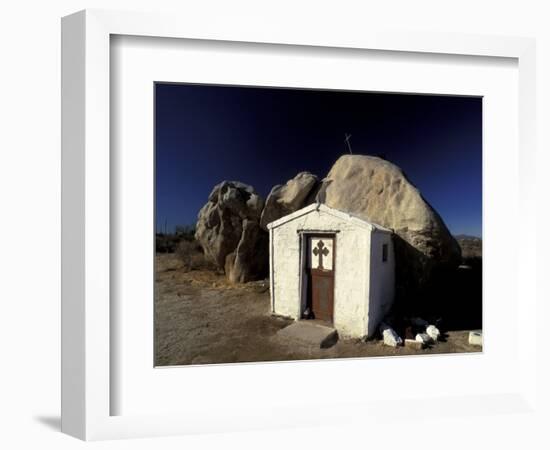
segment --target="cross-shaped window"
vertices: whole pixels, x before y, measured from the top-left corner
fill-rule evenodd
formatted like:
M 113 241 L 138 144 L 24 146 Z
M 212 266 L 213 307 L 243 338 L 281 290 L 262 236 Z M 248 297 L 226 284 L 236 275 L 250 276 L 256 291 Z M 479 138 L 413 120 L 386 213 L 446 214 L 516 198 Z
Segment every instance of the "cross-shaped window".
M 329 252 L 322 240 L 319 240 L 319 241 L 316 246 L 313 250 L 313 254 L 318 257 L 318 268 L 320 269 L 324 269 L 323 264 L 323 256 L 328 256 Z

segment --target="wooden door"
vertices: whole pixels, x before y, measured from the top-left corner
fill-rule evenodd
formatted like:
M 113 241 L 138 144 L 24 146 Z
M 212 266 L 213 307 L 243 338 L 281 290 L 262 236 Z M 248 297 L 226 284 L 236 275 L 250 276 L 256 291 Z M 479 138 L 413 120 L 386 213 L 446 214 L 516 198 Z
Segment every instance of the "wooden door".
M 333 322 L 334 300 L 334 261 L 335 243 L 334 236 L 310 236 L 308 239 L 308 265 L 310 284 L 309 292 L 310 296 L 309 302 L 315 319 L 329 322 Z

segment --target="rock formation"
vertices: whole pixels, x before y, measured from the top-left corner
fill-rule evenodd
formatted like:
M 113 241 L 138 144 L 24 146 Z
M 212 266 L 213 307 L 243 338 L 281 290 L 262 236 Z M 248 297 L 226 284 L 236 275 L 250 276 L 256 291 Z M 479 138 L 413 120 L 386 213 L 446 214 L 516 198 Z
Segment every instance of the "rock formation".
M 263 200 L 251 186 L 238 182 L 225 181 L 216 185 L 209 196 L 208 201 L 199 212 L 195 236 L 201 245 L 207 258 L 213 261 L 219 269 L 224 270 L 228 278 L 233 282 L 245 282 L 261 278 L 267 274 L 268 264 L 268 234 L 260 228 L 259 221 L 264 204 Z
M 406 177 L 399 167 L 381 158 L 362 155 L 344 155 L 338 159 L 322 182 L 315 199 L 330 206 L 391 229 L 395 231 L 396 273 L 397 287 L 407 291 L 406 296 L 411 291 L 426 284 L 438 269 L 456 267 L 460 262 L 460 248 L 437 212 L 427 203 L 418 190 Z
M 265 230 L 268 223 L 316 201 L 391 229 L 395 232 L 396 278 L 398 296 L 411 297 L 431 280 L 432 276 L 439 270 L 456 267 L 460 262 L 460 248 L 441 218 L 422 196 L 419 191 L 406 177 L 399 167 L 381 158 L 362 155 L 344 155 L 336 161 L 326 178 L 319 183 L 316 176 L 308 172 L 302 172 L 285 184 L 274 186 L 265 203 L 253 187 L 239 182 L 222 182 L 213 189 L 206 204 L 199 212 L 196 235 L 206 254 L 234 282 L 246 282 L 266 276 L 268 268 L 268 235 Z
M 306 202 L 307 197 L 317 184 L 317 177 L 309 172 L 301 172 L 284 185 L 275 185 L 268 196 L 263 210 L 261 216 L 260 224 L 263 229 L 267 231 L 267 224 L 282 217 L 298 210 L 310 204 Z

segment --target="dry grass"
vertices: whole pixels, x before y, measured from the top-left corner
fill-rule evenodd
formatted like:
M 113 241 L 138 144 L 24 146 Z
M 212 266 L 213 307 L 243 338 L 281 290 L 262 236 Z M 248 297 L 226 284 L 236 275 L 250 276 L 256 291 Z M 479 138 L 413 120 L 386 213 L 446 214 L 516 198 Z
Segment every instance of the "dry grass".
M 215 267 L 211 262 L 207 260 L 200 245 L 195 241 L 182 240 L 178 244 L 175 251 L 175 254 L 181 263 L 181 270 L 187 271 L 196 270 L 209 270 L 214 271 Z

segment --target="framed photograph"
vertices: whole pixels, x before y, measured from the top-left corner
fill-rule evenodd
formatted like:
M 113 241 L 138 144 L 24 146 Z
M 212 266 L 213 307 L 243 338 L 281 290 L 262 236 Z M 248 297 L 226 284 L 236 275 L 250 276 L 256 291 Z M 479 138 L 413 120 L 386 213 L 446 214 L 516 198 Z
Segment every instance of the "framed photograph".
M 87 440 L 363 422 L 410 401 L 420 414 L 469 416 L 474 405 L 478 414 L 490 415 L 506 409 L 518 414 L 534 412 L 536 354 L 517 344 L 536 302 L 531 264 L 536 246 L 535 237 L 509 231 L 535 222 L 526 198 L 534 153 L 534 41 L 524 38 L 388 32 L 384 31 L 321 33 L 248 25 L 211 28 L 187 18 L 93 10 L 66 16 L 62 23 L 63 182 L 62 427 L 65 433 Z
M 447 353 L 479 352 L 482 348 L 482 97 L 265 87 L 161 83 L 155 83 L 155 366 Z

